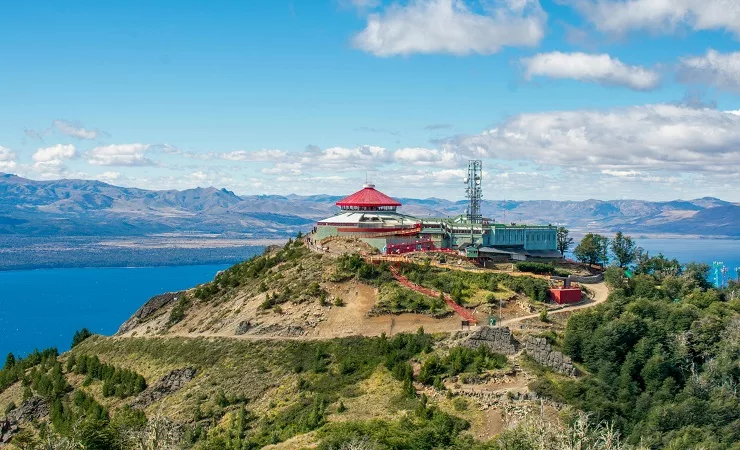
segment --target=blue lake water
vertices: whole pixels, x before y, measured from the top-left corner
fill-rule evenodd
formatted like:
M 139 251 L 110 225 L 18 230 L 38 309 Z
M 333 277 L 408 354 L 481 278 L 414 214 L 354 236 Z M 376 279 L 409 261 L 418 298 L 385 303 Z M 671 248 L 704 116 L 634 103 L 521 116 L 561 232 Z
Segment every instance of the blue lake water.
M 69 348 L 73 334 L 76 330 L 86 327 L 95 333 L 110 335 L 146 301 L 151 297 L 164 292 L 182 290 L 213 279 L 217 272 L 224 269 L 230 265 L 199 265 L 193 266 L 131 268 L 94 268 L 48 269 L 0 272 L 0 353 L 3 359 L 8 352 L 24 355 L 37 348 L 57 347 L 61 353 Z
M 737 280 L 736 268 L 740 267 L 740 240 L 687 239 L 637 239 L 637 244 L 654 256 L 662 252 L 666 257 L 678 259 L 682 264 L 693 261 L 705 263 L 711 266 L 714 261 L 723 262 L 728 269 L 727 276 Z M 714 275 L 710 278 L 714 281 Z

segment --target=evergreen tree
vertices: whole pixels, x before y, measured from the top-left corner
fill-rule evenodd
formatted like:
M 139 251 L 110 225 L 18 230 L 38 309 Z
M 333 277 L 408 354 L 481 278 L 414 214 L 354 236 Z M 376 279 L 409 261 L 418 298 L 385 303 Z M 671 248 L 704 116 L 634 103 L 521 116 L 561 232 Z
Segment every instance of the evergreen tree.
M 89 337 L 92 336 L 92 332 L 86 328 L 82 328 L 82 329 L 75 332 L 73 338 L 71 346 L 73 348 L 82 342 Z

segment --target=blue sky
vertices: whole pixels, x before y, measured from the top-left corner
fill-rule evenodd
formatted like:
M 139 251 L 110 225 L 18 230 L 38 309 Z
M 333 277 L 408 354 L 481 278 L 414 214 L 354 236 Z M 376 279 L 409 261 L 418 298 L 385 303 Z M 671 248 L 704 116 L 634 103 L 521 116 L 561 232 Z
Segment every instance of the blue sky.
M 486 198 L 529 199 L 641 198 L 661 200 L 714 196 L 740 202 L 740 191 L 734 187 L 740 165 L 740 4 L 722 0 L 683 0 L 667 7 L 663 0 L 416 0 L 392 2 L 357 0 L 114 2 L 29 1 L 4 3 L 0 22 L 0 170 L 36 179 L 86 178 L 152 189 L 184 188 L 213 185 L 245 194 L 343 194 L 358 188 L 367 174 L 387 193 L 398 196 L 461 198 L 461 175 L 468 158 L 484 159 Z

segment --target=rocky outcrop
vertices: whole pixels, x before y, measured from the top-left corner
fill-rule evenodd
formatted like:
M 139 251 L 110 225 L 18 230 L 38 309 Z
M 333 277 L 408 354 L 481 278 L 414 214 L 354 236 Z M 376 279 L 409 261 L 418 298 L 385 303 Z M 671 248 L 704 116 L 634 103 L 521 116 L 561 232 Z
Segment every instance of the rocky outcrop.
M 237 327 L 235 331 L 235 335 L 242 335 L 248 332 L 251 328 L 251 322 L 247 321 L 241 321 L 237 326 Z
M 20 407 L 15 409 L 8 413 L 4 420 L 0 422 L 0 444 L 8 443 L 12 438 L 20 429 L 20 423 L 43 419 L 49 415 L 49 407 L 46 401 L 40 397 L 35 396 L 26 400 Z
M 538 363 L 543 365 L 555 371 L 565 375 L 574 377 L 578 375 L 578 371 L 569 357 L 558 351 L 553 349 L 546 339 L 538 337 L 528 336 L 524 341 L 524 349 L 527 354 Z
M 518 351 L 519 343 L 513 336 L 509 328 L 505 327 L 492 327 L 484 326 L 478 328 L 463 341 L 462 345 L 471 348 L 476 348 L 482 345 L 489 347 L 492 351 L 508 355 L 514 354 Z
M 189 367 L 180 369 L 174 370 L 163 377 L 155 384 L 144 391 L 133 401 L 132 406 L 138 408 L 142 409 L 159 400 L 180 390 L 196 376 L 196 369 Z
M 116 334 L 123 334 L 135 328 L 139 325 L 144 322 L 162 308 L 176 302 L 186 292 L 182 291 L 181 292 L 167 293 L 155 296 L 150 299 L 125 322 L 121 326 Z

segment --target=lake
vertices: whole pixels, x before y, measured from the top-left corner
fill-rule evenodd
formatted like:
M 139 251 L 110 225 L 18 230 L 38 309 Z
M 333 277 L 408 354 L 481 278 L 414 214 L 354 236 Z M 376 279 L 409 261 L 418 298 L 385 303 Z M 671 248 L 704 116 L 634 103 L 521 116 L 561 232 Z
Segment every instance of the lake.
M 69 348 L 75 330 L 86 327 L 95 333 L 109 335 L 115 333 L 120 325 L 151 297 L 164 292 L 182 290 L 213 279 L 217 272 L 224 269 L 230 265 L 197 265 L 185 266 L 132 268 L 94 268 L 48 269 L 0 272 L 0 353 L 3 362 L 7 352 L 24 355 L 37 348 L 57 347 L 61 353 Z
M 637 239 L 637 245 L 649 251 L 650 255 L 657 256 L 658 253 L 662 253 L 669 258 L 676 258 L 682 263 L 694 261 L 705 263 L 711 266 L 714 261 L 721 261 L 729 269 L 728 276 L 737 279 L 735 268 L 740 267 L 740 240 L 687 239 Z

